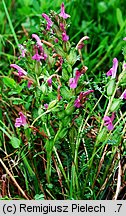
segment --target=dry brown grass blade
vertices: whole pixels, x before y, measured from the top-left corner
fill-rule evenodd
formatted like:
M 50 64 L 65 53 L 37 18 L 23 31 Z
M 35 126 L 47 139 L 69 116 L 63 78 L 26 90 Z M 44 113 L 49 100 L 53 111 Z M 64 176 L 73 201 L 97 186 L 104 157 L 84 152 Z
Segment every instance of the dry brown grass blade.
M 1 158 L 0 157 L 0 162 L 6 171 L 6 172 L 10 177 L 14 183 L 21 193 L 25 199 L 29 200 L 29 199 L 22 189 L 17 182 L 11 173 L 6 166 Z
M 92 186 L 92 190 L 94 188 L 95 184 L 101 169 L 102 165 L 104 161 L 105 156 L 107 151 L 108 143 L 105 147 L 104 151 L 99 163 L 98 170 L 96 176 L 96 177 Z
M 118 166 L 118 172 L 117 185 L 116 192 L 113 198 L 113 200 L 117 200 L 120 190 L 121 184 L 121 172 L 122 174 L 121 165 L 120 156 L 120 152 L 118 152 L 119 165 Z

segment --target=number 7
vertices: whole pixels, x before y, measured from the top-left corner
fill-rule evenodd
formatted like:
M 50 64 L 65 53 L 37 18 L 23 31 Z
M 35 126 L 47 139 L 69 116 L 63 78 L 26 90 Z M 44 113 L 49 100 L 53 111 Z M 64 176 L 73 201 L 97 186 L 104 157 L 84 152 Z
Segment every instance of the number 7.
M 117 204 L 118 207 L 119 205 L 118 212 L 119 212 L 122 205 L 123 204 Z

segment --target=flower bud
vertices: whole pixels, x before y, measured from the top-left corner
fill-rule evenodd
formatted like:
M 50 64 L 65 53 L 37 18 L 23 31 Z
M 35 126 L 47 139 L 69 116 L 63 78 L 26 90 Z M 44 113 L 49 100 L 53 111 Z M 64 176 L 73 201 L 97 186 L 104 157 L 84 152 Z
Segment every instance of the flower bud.
M 48 110 L 52 108 L 56 105 L 57 101 L 58 100 L 54 100 L 50 102 L 48 108 Z
M 41 90 L 43 93 L 44 94 L 48 93 L 47 92 L 47 88 L 45 84 L 42 84 L 40 88 L 41 88 Z
M 100 142 L 102 142 L 106 140 L 107 134 L 107 128 L 105 126 L 99 133 L 97 137 L 97 141 Z
M 120 74 L 118 78 L 119 84 L 125 84 L 126 82 L 126 70 L 124 71 Z
M 65 135 L 66 137 L 66 135 L 68 131 L 68 129 L 66 127 L 64 128 L 59 132 L 58 137 L 58 138 L 62 139 Z
M 122 101 L 120 98 L 119 99 L 115 99 L 112 104 L 110 108 L 110 111 L 113 112 L 114 112 L 119 109 L 120 105 Z
M 108 84 L 107 87 L 107 95 L 110 96 L 112 95 L 115 89 L 115 79 L 111 79 Z

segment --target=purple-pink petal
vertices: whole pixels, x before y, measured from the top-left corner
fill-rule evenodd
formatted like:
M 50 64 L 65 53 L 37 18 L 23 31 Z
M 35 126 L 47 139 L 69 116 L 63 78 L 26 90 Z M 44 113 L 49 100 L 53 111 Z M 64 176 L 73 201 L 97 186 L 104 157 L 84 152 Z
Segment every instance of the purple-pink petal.
M 87 95 L 94 91 L 95 90 L 89 90 L 85 92 L 80 92 L 80 94 L 76 100 L 75 99 L 74 106 L 78 108 L 83 107 L 83 102 L 84 104 L 87 99 L 88 101 L 88 98 L 86 98 Z
M 74 102 L 74 106 L 78 108 L 82 107 L 81 106 L 81 103 L 78 97 Z
M 49 87 L 53 86 L 52 85 L 52 78 L 49 78 L 47 81 Z
M 124 63 L 123 66 L 123 70 L 126 70 L 126 63 Z
M 27 75 L 27 72 L 24 70 L 19 66 L 15 64 L 11 64 L 10 67 L 18 70 L 19 77 L 20 76 Z
M 41 61 L 39 60 L 43 59 L 43 57 L 37 53 L 33 56 L 32 55 L 32 59 L 37 61 Z
M 19 44 L 18 46 L 19 46 L 21 52 L 21 56 L 24 57 L 25 57 L 25 54 L 27 50 L 25 49 L 23 45 Z
M 69 40 L 69 36 L 65 33 L 67 32 L 63 32 L 62 35 L 62 40 L 66 42 Z
M 111 117 L 111 121 L 112 123 L 115 117 L 115 113 L 113 112 Z
M 30 88 L 33 82 L 32 81 L 28 81 L 27 87 Z
M 40 47 L 42 47 L 42 45 L 41 40 L 37 34 L 32 34 L 32 38 L 33 38 L 37 41 L 37 45 Z
M 64 24 L 62 23 L 60 23 L 60 28 L 63 33 L 65 30 Z
M 74 88 L 73 89 L 77 87 L 77 83 L 75 79 L 76 78 L 70 78 L 69 83 L 70 88 Z
M 111 120 L 111 118 L 107 116 L 106 116 L 103 118 L 104 122 L 110 122 Z
M 118 66 L 118 62 L 117 58 L 114 58 L 113 61 L 113 65 L 111 69 L 106 73 L 108 77 L 109 76 L 112 76 L 112 78 L 115 78 L 116 76 Z
M 109 123 L 107 128 L 109 129 L 107 130 L 113 130 L 114 127 L 111 121 L 110 123 Z
M 124 37 L 123 40 L 126 41 L 126 37 Z
M 43 53 L 43 59 L 46 60 L 48 56 L 47 55 L 46 53 Z
M 80 49 L 82 49 L 84 47 L 84 43 L 79 43 L 81 44 L 78 44 L 77 48 Z
M 16 128 L 21 126 L 21 123 L 20 122 L 16 122 L 15 125 Z
M 42 16 L 45 20 L 46 18 L 47 24 L 47 25 L 46 28 L 47 26 L 46 30 L 50 30 L 51 26 L 52 28 L 53 22 L 52 21 L 47 14 L 43 13 Z
M 112 68 L 105 74 L 108 76 L 112 76 L 112 73 L 113 69 Z
M 48 104 L 46 104 L 48 103 L 44 104 L 44 106 L 47 110 L 48 107 Z
M 20 127 L 21 125 L 24 126 L 27 124 L 26 120 L 26 116 L 21 112 L 19 112 L 20 117 L 18 118 L 16 118 L 15 127 Z
M 28 123 L 26 121 L 26 116 L 21 112 L 19 112 L 19 113 L 22 123 L 23 126 Z
M 88 90 L 85 92 L 83 92 L 83 97 L 85 97 L 91 93 L 95 91 L 93 90 Z
M 65 12 L 64 2 L 63 4 L 62 2 L 61 7 L 61 11 L 59 15 L 61 17 L 65 19 L 68 19 L 66 18 L 70 17 L 70 15 L 66 13 Z
M 77 70 L 75 74 L 75 80 L 77 83 L 81 75 L 81 72 Z
M 109 130 L 113 130 L 114 128 L 114 127 L 112 123 L 115 117 L 115 113 L 113 112 L 111 117 L 107 116 L 104 116 L 103 120 L 104 122 L 104 127 L 105 125 L 108 129 Z
M 117 58 L 114 58 L 113 61 L 113 65 L 112 69 L 113 69 L 112 73 L 112 77 L 115 78 L 116 76 L 118 66 L 118 62 Z
M 55 38 L 54 42 L 57 43 L 58 43 L 59 39 L 58 41 L 58 38 Z
M 126 88 L 120 97 L 122 99 L 126 99 Z

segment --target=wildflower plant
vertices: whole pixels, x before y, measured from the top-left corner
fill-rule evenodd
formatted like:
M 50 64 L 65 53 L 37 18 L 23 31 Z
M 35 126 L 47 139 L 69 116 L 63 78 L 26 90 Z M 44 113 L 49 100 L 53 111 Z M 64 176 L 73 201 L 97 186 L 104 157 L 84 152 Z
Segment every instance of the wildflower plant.
M 110 142 L 116 139 L 116 135 L 121 133 L 121 139 L 125 132 L 122 127 L 125 121 L 120 124 L 122 119 L 124 120 L 126 113 L 122 114 L 119 119 L 119 114 L 121 106 L 126 100 L 126 65 L 125 60 L 122 65 L 122 71 L 119 75 L 118 67 L 119 63 L 116 57 L 113 60 L 113 65 L 106 74 L 107 81 L 104 94 L 106 101 L 105 112 L 99 113 L 94 111 L 101 99 L 95 100 L 95 91 L 87 78 L 88 67 L 84 63 L 83 55 L 85 44 L 85 40 L 90 40 L 89 36 L 85 36 L 76 44 L 71 41 L 69 35 L 70 15 L 66 13 L 65 6 L 63 2 L 59 13 L 50 10 L 50 14 L 42 13 L 39 33 L 34 32 L 28 40 L 19 45 L 19 53 L 16 60 L 11 64 L 9 69 L 10 77 L 2 77 L 4 85 L 9 89 L 6 93 L 8 98 L 11 102 L 13 109 L 13 116 L 11 126 L 13 130 L 12 135 L 10 129 L 6 134 L 12 147 L 18 151 L 17 159 L 21 160 L 24 166 L 22 175 L 25 180 L 28 193 L 25 198 L 33 197 L 37 194 L 43 194 L 44 198 L 59 199 L 77 199 L 100 198 L 101 194 L 98 189 L 98 185 L 102 189 L 108 175 L 103 175 L 103 179 L 98 182 L 97 177 L 104 172 L 104 167 L 102 170 L 102 164 L 105 159 L 101 156 L 106 154 L 106 150 Z M 112 150 L 111 161 L 115 156 L 121 143 L 120 139 L 115 145 L 117 149 L 113 151 L 113 146 L 111 145 Z M 118 88 L 121 88 L 122 92 L 118 98 L 116 95 Z M 31 186 L 27 184 L 27 180 L 32 183 Z M 99 155 L 104 159 L 100 162 Z M 94 125 L 90 124 L 94 120 Z

